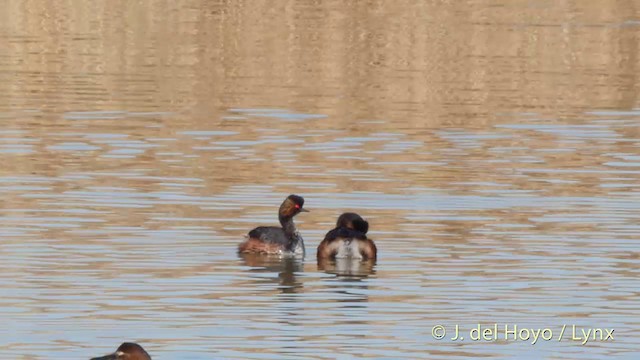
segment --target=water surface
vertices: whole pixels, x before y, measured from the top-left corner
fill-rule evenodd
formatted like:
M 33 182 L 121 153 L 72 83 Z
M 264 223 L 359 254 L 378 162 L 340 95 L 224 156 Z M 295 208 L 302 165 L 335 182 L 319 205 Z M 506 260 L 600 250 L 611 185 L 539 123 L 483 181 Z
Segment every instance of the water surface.
M 640 189 L 639 12 L 634 1 L 569 2 L 539 1 L 438 2 L 329 1 L 271 2 L 49 2 L 9 2 L 0 16 L 0 217 L 0 319 L 0 357 L 10 359 L 84 359 L 114 350 L 122 340 L 141 342 L 156 359 L 315 359 L 638 358 L 639 290 Z M 236 246 L 251 227 L 276 224 L 278 204 L 290 193 L 301 194 L 311 212 L 295 218 L 308 246 L 305 260 L 236 255 Z M 342 211 L 355 211 L 366 217 L 380 252 L 377 264 L 316 264 L 314 249 Z M 554 340 L 505 340 L 503 331 L 499 341 L 450 341 L 455 324 L 467 333 L 477 325 L 552 330 Z M 614 341 L 556 341 L 563 325 L 614 330 Z M 447 338 L 436 341 L 431 332 L 437 324 L 447 328 Z

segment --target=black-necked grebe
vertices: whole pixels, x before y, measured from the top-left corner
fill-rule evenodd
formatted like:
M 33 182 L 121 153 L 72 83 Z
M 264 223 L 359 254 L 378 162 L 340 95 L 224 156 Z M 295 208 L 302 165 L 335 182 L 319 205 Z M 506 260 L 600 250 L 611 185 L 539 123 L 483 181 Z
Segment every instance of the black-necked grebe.
M 122 343 L 114 353 L 100 357 L 93 358 L 90 360 L 151 360 L 150 356 L 139 344 L 135 343 L 126 342 Z
M 366 260 L 375 260 L 377 256 L 377 249 L 373 241 L 366 236 L 368 229 L 368 222 L 363 219 L 357 213 L 343 213 L 338 219 L 335 228 L 327 233 L 324 239 L 319 245 L 317 249 L 317 259 L 350 258 Z
M 301 196 L 295 195 L 289 195 L 280 206 L 279 211 L 279 220 L 282 227 L 263 226 L 255 228 L 249 232 L 246 240 L 239 245 L 238 252 L 243 253 L 285 254 L 285 253 L 300 255 L 304 256 L 305 251 L 303 239 L 296 229 L 293 218 L 301 212 L 309 212 L 303 208 L 304 200 Z

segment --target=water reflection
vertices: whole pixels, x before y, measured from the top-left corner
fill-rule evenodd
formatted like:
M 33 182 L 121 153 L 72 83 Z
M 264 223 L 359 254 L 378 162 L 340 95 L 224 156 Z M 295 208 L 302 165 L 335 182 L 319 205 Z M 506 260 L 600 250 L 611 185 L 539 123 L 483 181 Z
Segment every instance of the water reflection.
M 376 261 L 374 260 L 361 261 L 357 259 L 343 258 L 331 259 L 321 258 L 317 260 L 318 270 L 326 272 L 328 274 L 334 274 L 338 276 L 351 277 L 365 277 L 375 274 L 375 265 Z
M 402 359 L 427 358 L 584 358 L 629 357 L 637 352 L 640 213 L 639 9 L 635 1 L 565 2 L 356 1 L 178 2 L 43 1 L 9 2 L 0 14 L 0 211 L 1 215 L 0 276 L 0 357 L 10 359 L 76 359 L 112 351 L 112 345 L 132 338 L 149 346 L 158 359 L 324 359 L 361 357 Z M 571 342 L 502 342 L 494 343 L 434 341 L 429 329 L 436 324 L 472 325 L 481 322 L 557 328 L 560 323 L 616 329 L 616 341 L 577 346 Z M 314 212 L 296 222 L 308 248 L 307 261 L 236 255 L 237 244 L 248 228 L 274 224 L 276 206 L 291 192 L 303 195 Z M 313 251 L 341 211 L 363 212 L 375 225 L 375 240 L 382 253 L 377 263 L 341 262 L 315 263 Z
M 264 284 L 278 284 L 277 288 L 285 294 L 302 292 L 303 288 L 303 283 L 295 277 L 297 274 L 303 272 L 304 268 L 303 260 L 299 258 L 285 256 L 243 253 L 238 253 L 242 260 L 243 264 L 250 267 L 248 271 L 258 288 L 266 288 Z

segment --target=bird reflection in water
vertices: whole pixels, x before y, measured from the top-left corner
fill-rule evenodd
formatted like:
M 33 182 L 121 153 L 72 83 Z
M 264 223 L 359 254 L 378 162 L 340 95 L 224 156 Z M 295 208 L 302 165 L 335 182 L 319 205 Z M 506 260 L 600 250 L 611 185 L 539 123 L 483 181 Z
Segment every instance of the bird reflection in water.
M 255 280 L 259 283 L 278 283 L 279 287 L 283 293 L 297 293 L 301 291 L 303 283 L 296 278 L 296 273 L 302 272 L 304 267 L 302 259 L 293 257 L 283 257 L 276 255 L 269 255 L 249 253 L 240 253 L 239 256 L 242 260 L 244 265 L 252 267 L 248 272 L 259 273 L 278 273 L 278 278 L 266 278 L 260 277 Z
M 362 261 L 358 259 L 346 258 L 329 259 L 327 258 L 319 258 L 317 261 L 318 270 L 323 271 L 329 274 L 334 274 L 339 276 L 360 277 L 367 277 L 375 274 L 375 270 L 376 260 L 370 260 Z

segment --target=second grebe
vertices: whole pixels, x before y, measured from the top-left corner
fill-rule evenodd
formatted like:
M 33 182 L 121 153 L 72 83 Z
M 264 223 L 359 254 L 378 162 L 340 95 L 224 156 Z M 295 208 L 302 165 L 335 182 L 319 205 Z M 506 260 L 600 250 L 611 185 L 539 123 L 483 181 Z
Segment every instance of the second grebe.
M 317 259 L 350 258 L 368 260 L 375 260 L 377 256 L 377 248 L 372 240 L 367 237 L 368 227 L 368 222 L 363 219 L 357 213 L 343 213 L 337 220 L 336 227 L 327 233 L 324 239 L 319 245 L 317 249 Z
M 287 197 L 281 205 L 279 209 L 279 220 L 282 227 L 266 226 L 257 227 L 249 232 L 246 240 L 239 245 L 238 252 L 243 253 L 285 254 L 294 254 L 304 256 L 305 252 L 303 238 L 298 232 L 293 221 L 294 217 L 301 212 L 308 212 L 308 210 L 303 208 L 304 200 L 301 196 L 291 194 Z

